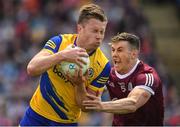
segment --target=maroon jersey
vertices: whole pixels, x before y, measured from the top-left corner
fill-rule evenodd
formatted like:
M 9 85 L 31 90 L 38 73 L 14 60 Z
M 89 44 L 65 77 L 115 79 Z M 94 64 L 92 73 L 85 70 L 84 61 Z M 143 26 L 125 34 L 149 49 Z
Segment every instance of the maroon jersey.
M 151 67 L 141 61 L 138 60 L 136 64 L 132 70 L 128 73 L 124 75 L 120 75 L 118 72 L 117 73 L 113 67 L 111 70 L 110 77 L 108 83 L 107 82 L 107 87 L 109 91 L 110 96 L 112 100 L 115 100 L 127 97 L 130 92 L 133 88 L 138 87 L 146 90 L 151 93 L 151 96 L 147 103 L 138 109 L 134 113 L 124 114 L 114 114 L 113 123 L 113 125 L 159 125 L 163 125 L 164 113 L 163 95 L 162 90 L 162 84 L 158 75 L 156 71 Z

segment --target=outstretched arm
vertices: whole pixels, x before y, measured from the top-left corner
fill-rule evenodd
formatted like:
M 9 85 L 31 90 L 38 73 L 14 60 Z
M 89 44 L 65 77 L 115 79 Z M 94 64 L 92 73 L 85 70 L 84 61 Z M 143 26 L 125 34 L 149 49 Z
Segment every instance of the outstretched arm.
M 86 100 L 92 100 L 96 99 L 101 100 L 101 96 L 104 88 L 104 86 L 108 79 L 111 67 L 110 68 L 110 63 L 108 62 L 101 73 L 100 76 L 92 81 L 91 84 L 84 84 L 86 83 L 88 79 L 87 80 L 88 75 L 83 76 L 82 72 L 80 69 L 79 73 L 75 74 L 75 76 L 78 76 L 73 78 L 72 77 L 72 81 L 75 85 L 75 94 L 77 103 L 82 110 L 84 111 L 88 111 L 90 110 L 86 110 L 84 104 L 83 106 L 83 101 Z M 93 96 L 96 98 L 90 98 L 87 96 Z
M 125 98 L 113 101 L 101 102 L 100 100 L 96 99 L 95 98 L 97 97 L 90 95 L 88 95 L 89 98 L 93 98 L 95 100 L 92 100 L 84 101 L 83 104 L 85 107 L 85 109 L 100 111 L 112 113 L 125 114 L 134 112 L 139 108 L 145 104 L 149 99 L 151 96 L 151 94 L 147 91 L 143 89 L 139 88 L 134 88 L 129 94 L 127 98 Z

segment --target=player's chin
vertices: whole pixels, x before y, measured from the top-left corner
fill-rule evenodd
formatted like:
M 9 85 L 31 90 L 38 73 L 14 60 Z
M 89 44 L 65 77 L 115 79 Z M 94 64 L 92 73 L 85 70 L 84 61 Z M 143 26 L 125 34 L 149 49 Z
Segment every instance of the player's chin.
M 100 42 L 96 42 L 94 46 L 95 49 L 99 47 L 100 46 Z
M 119 68 L 119 65 L 118 64 L 114 64 L 115 71 L 116 69 L 118 72 Z
M 96 46 L 91 46 L 90 51 L 89 49 L 90 53 L 94 51 L 99 47 Z
M 98 47 L 100 46 L 100 43 L 99 43 L 95 46 Z
M 115 70 L 119 73 L 123 70 L 118 66 L 114 66 Z

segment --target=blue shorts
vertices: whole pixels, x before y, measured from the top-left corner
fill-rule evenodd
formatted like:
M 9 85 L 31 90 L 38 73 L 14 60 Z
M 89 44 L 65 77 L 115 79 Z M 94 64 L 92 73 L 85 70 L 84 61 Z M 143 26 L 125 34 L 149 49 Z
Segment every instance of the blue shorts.
M 20 126 L 78 126 L 78 124 L 76 123 L 59 123 L 48 119 L 38 114 L 34 111 L 33 111 L 31 107 L 28 107 L 24 116 L 20 122 Z

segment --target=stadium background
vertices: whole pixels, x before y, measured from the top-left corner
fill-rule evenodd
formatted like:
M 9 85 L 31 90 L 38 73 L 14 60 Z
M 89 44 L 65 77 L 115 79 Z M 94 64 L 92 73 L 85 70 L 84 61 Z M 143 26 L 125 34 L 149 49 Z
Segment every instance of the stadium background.
M 81 5 L 92 2 L 100 5 L 105 11 L 109 20 L 103 45 L 101 47 L 102 49 L 110 60 L 110 49 L 107 44 L 110 40 L 110 37 L 118 32 L 122 32 L 125 31 L 134 33 L 140 37 L 142 42 L 141 58 L 152 66 L 156 68 L 163 82 L 164 87 L 165 105 L 165 125 L 180 125 L 180 105 L 179 101 L 180 89 L 180 53 L 179 49 L 180 45 L 180 0 L 119 0 L 98 0 L 94 1 L 88 0 L 0 0 L 0 126 L 10 125 L 8 126 L 17 125 L 22 116 L 35 89 L 37 87 L 38 77 L 31 77 L 27 76 L 26 69 L 27 64 L 30 60 L 43 46 L 48 39 L 53 36 L 62 33 L 73 33 L 76 29 L 77 11 Z M 111 125 L 111 114 L 94 112 L 87 114 L 83 113 L 80 121 L 80 125 Z M 103 95 L 102 100 L 107 100 L 109 99 L 107 91 Z

